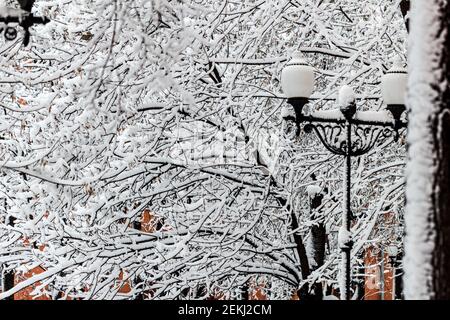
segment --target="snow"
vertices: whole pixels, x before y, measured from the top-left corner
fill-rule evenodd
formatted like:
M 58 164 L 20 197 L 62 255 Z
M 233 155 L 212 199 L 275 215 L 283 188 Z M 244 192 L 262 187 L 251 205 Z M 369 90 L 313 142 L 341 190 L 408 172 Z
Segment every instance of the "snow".
M 339 109 L 332 109 L 330 110 L 325 110 L 315 111 L 310 114 L 312 117 L 327 120 L 342 119 L 343 121 L 344 117 L 342 113 Z
M 396 56 L 394 59 L 393 66 L 390 70 L 394 72 L 403 72 L 405 71 L 403 65 L 405 64 L 400 56 Z
M 386 110 L 382 110 L 380 111 L 357 111 L 355 115 L 354 114 L 354 119 L 357 120 L 371 122 L 388 123 L 393 121 L 390 112 Z M 344 117 L 340 109 L 333 109 L 329 110 L 325 110 L 315 111 L 310 114 L 312 117 L 321 119 L 326 120 L 343 120 Z
M 307 193 L 309 198 L 312 198 L 321 192 L 321 187 L 316 185 L 311 185 L 306 188 L 306 193 Z
M 389 111 L 385 110 L 380 110 L 382 111 L 357 111 L 354 117 L 354 119 L 363 121 L 367 121 L 384 123 L 391 122 L 392 118 Z
M 347 230 L 345 226 L 341 226 L 338 233 L 338 244 L 341 249 L 345 249 L 349 247 L 349 245 L 352 241 L 352 239 L 351 232 Z
M 286 118 L 290 116 L 294 117 L 295 119 L 295 113 L 292 107 L 288 106 L 283 106 L 282 110 L 281 111 L 281 116 L 282 118 Z
M 447 23 L 441 15 L 442 9 L 439 1 L 412 1 L 410 49 L 409 54 L 409 71 L 407 105 L 410 109 L 408 134 L 409 150 L 409 161 L 407 165 L 407 178 L 406 195 L 407 201 L 405 217 L 406 229 L 404 268 L 404 287 L 406 299 L 430 299 L 436 294 L 433 290 L 433 254 L 436 238 L 434 208 L 433 200 L 440 191 L 433 188 L 433 177 L 436 172 L 436 160 L 433 153 L 433 132 L 428 124 L 432 119 L 432 115 L 438 112 L 439 90 L 439 83 L 446 78 L 440 64 L 443 58 L 441 56 L 447 52 L 445 41 L 447 37 L 442 37 L 441 23 Z M 446 82 L 440 86 L 448 86 Z
M 4 6 L 0 6 L 0 17 L 22 17 L 23 15 L 28 14 L 28 12 L 23 10 L 9 7 Z
M 345 85 L 340 88 L 338 96 L 338 103 L 341 107 L 345 107 L 349 106 L 354 103 L 355 103 L 356 99 L 356 96 L 354 91 L 353 88 L 347 85 Z

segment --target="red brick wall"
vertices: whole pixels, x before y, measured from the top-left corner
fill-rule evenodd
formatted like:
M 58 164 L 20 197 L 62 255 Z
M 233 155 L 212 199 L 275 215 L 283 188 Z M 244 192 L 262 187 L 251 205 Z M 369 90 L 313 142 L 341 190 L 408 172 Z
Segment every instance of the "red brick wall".
M 371 247 L 366 250 L 365 259 L 365 291 L 364 300 L 382 300 L 382 291 L 384 292 L 384 296 L 383 300 L 393 300 L 394 283 L 393 274 L 393 270 L 389 262 L 388 254 L 384 251 L 384 259 L 381 258 L 381 254 L 379 249 L 375 249 Z M 384 290 L 382 290 L 381 279 L 382 279 L 381 272 L 381 264 L 383 264 L 384 272 Z
M 14 294 L 14 300 L 51 300 L 51 297 L 50 297 L 46 295 L 42 295 L 34 296 L 31 294 L 34 289 L 42 283 L 38 282 L 34 284 L 25 288 Z M 14 278 L 14 284 L 16 285 L 25 280 L 33 276 L 41 273 L 45 271 L 44 269 L 38 266 L 22 274 L 16 274 Z

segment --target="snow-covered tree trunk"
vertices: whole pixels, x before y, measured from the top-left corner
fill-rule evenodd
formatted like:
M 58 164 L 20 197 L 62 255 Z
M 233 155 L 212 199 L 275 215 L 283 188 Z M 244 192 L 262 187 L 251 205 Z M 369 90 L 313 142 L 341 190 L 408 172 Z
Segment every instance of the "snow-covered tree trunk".
M 407 191 L 405 261 L 405 299 L 450 299 L 450 199 L 448 195 L 450 190 L 450 90 L 449 86 L 450 74 L 450 58 L 449 54 L 450 42 L 449 28 L 450 24 L 450 2 L 446 0 L 420 0 L 412 2 L 411 21 L 411 30 L 409 60 L 410 72 L 408 102 L 410 111 L 409 122 L 409 159 L 407 174 Z

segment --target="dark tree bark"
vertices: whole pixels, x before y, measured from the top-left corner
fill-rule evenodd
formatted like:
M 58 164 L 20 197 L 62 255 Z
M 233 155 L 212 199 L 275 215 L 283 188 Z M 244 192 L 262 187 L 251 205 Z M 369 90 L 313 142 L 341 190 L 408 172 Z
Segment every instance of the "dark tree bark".
M 12 271 L 8 271 L 10 272 L 5 272 L 4 279 L 3 278 L 4 284 L 4 290 L 7 291 L 13 288 L 14 286 L 14 272 Z M 8 296 L 10 297 L 5 298 L 5 300 L 14 300 L 14 295 Z
M 450 58 L 449 54 L 450 44 L 450 1 L 446 0 L 412 0 L 409 63 L 410 72 L 409 81 L 408 106 L 410 110 L 408 135 L 409 145 L 409 158 L 407 170 L 407 205 L 406 209 L 405 274 L 404 282 L 406 299 L 450 299 L 450 137 Z
M 323 223 L 318 223 L 320 224 L 311 227 L 311 244 L 313 248 L 313 255 L 311 259 L 315 264 L 310 265 L 304 242 L 300 234 L 296 233 L 293 235 L 297 251 L 300 261 L 302 278 L 305 279 L 310 276 L 311 272 L 323 265 L 325 256 L 326 234 L 326 230 Z M 297 293 L 301 301 L 302 300 L 322 300 L 323 296 L 321 283 L 317 282 L 310 286 L 304 286 L 299 289 Z M 323 194 L 318 194 L 312 198 L 310 204 L 311 210 L 316 209 L 322 204 Z M 291 226 L 292 230 L 296 230 L 299 227 L 297 217 L 293 211 L 291 214 Z
M 407 31 L 409 32 L 409 19 L 408 14 L 410 10 L 410 1 L 408 0 L 402 0 L 400 4 L 400 8 L 402 13 L 403 18 L 404 18 Z
M 301 271 L 302 279 L 306 279 L 310 275 L 311 271 L 305 246 L 302 237 L 298 232 L 294 232 L 293 236 L 296 247 L 296 249 L 299 259 Z M 310 288 L 307 286 L 302 286 L 297 292 L 298 297 L 302 300 L 311 300 L 315 298 L 310 293 Z M 292 210 L 291 215 L 291 230 L 297 230 L 299 226 L 297 218 L 294 212 Z M 280 198 L 279 201 L 281 205 L 285 206 L 287 202 L 283 199 Z
M 323 222 L 319 222 L 318 224 L 311 227 L 311 241 L 313 256 L 311 257 L 313 261 L 311 268 L 311 272 L 317 269 L 323 265 L 325 257 L 326 233 L 326 229 Z M 324 195 L 320 193 L 311 198 L 310 206 L 311 210 L 315 210 L 321 206 Z M 323 298 L 322 285 L 319 281 L 312 286 L 312 291 L 316 299 L 320 300 Z
M 306 251 L 301 235 L 296 232 L 294 232 L 293 237 L 294 237 L 294 241 L 296 245 L 297 253 L 299 257 L 300 261 L 302 278 L 305 279 L 310 275 L 310 268 Z M 292 212 L 291 215 L 291 226 L 292 230 L 295 230 L 299 228 L 297 217 L 296 217 L 294 212 Z
M 321 222 L 316 225 L 312 226 L 311 231 L 311 236 L 314 256 L 312 257 L 314 262 L 314 266 L 311 266 L 314 270 L 323 265 L 325 256 L 326 232 L 325 226 L 323 222 Z M 316 194 L 311 200 L 310 206 L 312 210 L 315 210 L 321 206 L 324 195 L 322 194 Z

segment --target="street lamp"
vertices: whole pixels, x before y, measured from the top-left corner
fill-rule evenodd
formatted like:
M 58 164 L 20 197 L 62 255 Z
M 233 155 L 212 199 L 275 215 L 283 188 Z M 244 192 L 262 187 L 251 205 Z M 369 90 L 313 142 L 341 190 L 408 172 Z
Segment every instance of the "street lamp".
M 334 154 L 345 157 L 342 223 L 339 234 L 339 247 L 341 251 L 340 291 L 342 300 L 348 300 L 350 296 L 350 274 L 351 268 L 350 255 L 353 244 L 351 233 L 351 203 L 350 199 L 351 177 L 351 158 L 361 156 L 369 152 L 376 145 L 378 141 L 390 138 L 397 140 L 399 136 L 399 131 L 407 126 L 406 122 L 402 121 L 401 117 L 405 110 L 404 100 L 407 74 L 398 60 L 382 79 L 382 92 L 387 111 L 367 112 L 356 111 L 356 97 L 351 87 L 345 86 L 340 89 L 338 98 L 339 110 L 313 112 L 307 115 L 303 111 L 304 107 L 310 100 L 315 85 L 314 68 L 309 66 L 302 54 L 297 52 L 282 71 L 281 80 L 282 89 L 287 98 L 287 102 L 293 107 L 296 115 L 294 120 L 289 114 L 284 119 L 296 121 L 298 137 L 303 123 L 305 133 L 315 132 L 325 148 Z
M 390 263 L 393 269 L 394 265 L 394 264 L 398 254 L 398 247 L 396 245 L 392 244 L 387 247 L 387 251 L 390 261 Z
M 395 300 L 396 296 L 397 287 L 396 282 L 396 267 L 395 263 L 398 255 L 399 250 L 397 246 L 395 244 L 391 244 L 387 247 L 387 251 L 391 268 L 392 272 L 392 296 L 392 300 Z
M 297 136 L 301 130 L 299 124 L 302 120 L 302 113 L 303 107 L 307 104 L 314 89 L 315 81 L 314 73 L 315 69 L 311 66 L 309 66 L 306 60 L 301 52 L 295 52 L 292 57 L 282 72 L 281 79 L 282 88 L 284 93 L 288 99 L 288 103 L 292 105 L 296 114 L 297 132 Z
M 384 101 L 387 106 L 386 109 L 390 111 L 395 121 L 395 124 L 399 125 L 401 116 L 404 112 L 406 110 L 405 105 L 405 95 L 407 83 L 407 70 L 402 66 L 402 62 L 399 58 L 394 61 L 393 67 L 387 71 L 385 75 L 382 77 L 381 86 L 382 97 Z M 400 127 L 394 127 L 397 133 Z

